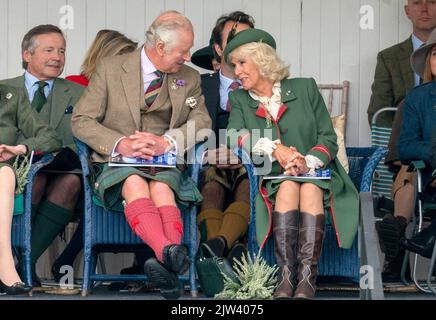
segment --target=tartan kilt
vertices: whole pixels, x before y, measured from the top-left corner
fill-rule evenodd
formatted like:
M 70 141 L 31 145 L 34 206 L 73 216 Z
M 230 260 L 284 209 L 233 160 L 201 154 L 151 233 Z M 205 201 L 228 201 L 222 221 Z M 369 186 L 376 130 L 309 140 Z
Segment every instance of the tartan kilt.
M 213 181 L 217 182 L 230 191 L 234 192 L 240 181 L 248 177 L 245 167 L 243 166 L 237 169 L 231 170 L 233 169 L 221 169 L 213 165 L 209 165 L 211 166 L 204 167 L 201 173 L 202 185 L 204 185 L 209 182 Z
M 182 171 L 177 168 L 167 168 L 154 174 L 148 173 L 135 167 L 111 167 L 106 163 L 93 163 L 91 167 L 91 174 L 90 179 L 96 203 L 111 211 L 125 212 L 122 203 L 121 190 L 125 179 L 132 175 L 137 175 L 142 177 L 147 180 L 159 181 L 165 183 L 173 190 L 178 207 L 183 211 L 193 204 L 198 204 L 202 201 L 202 197 L 194 182 L 188 174 L 187 170 Z

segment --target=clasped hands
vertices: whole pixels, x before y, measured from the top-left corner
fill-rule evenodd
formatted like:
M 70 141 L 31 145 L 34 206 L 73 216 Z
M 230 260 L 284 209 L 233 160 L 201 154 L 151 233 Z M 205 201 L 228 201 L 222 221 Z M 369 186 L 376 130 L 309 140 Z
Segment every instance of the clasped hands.
M 135 134 L 129 136 L 122 139 L 118 144 L 115 151 L 127 157 L 137 157 L 142 158 L 147 160 L 151 160 L 155 156 L 161 155 L 165 153 L 170 146 L 169 141 L 162 136 L 157 136 L 151 133 L 147 132 L 143 132 L 135 131 Z
M 1 144 L 0 147 L 0 162 L 4 162 L 18 155 L 26 154 L 27 153 L 27 149 L 25 145 L 9 146 L 10 145 Z
M 309 172 L 309 168 L 307 166 L 305 158 L 301 153 L 299 153 L 295 147 L 287 147 L 283 145 L 279 144 L 275 150 L 274 149 L 273 155 L 277 160 L 281 166 L 281 167 L 285 169 L 284 175 L 297 176 Z

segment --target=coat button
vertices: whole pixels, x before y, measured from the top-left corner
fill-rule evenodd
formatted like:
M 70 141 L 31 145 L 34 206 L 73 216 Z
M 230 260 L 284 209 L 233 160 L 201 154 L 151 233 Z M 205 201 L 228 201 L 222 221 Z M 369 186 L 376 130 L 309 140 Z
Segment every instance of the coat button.
M 282 128 L 280 132 L 283 134 L 286 134 L 288 131 L 288 129 L 286 128 L 283 129 Z

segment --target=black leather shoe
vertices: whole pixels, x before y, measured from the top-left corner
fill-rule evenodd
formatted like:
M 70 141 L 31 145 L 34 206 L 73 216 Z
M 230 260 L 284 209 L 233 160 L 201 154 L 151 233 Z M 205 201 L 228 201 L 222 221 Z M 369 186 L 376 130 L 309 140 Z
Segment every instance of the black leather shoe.
M 150 258 L 145 262 L 144 267 L 144 271 L 150 281 L 154 287 L 159 288 L 162 295 L 166 299 L 178 299 L 181 294 L 181 289 L 179 280 L 177 276 L 174 272 L 169 271 L 164 265 L 154 258 Z
M 401 277 L 401 271 L 404 257 L 405 253 L 404 249 L 400 249 L 399 253 L 395 259 L 391 261 L 385 261 L 384 268 L 382 274 L 382 280 L 384 284 L 391 283 L 398 283 L 402 282 Z M 410 274 L 410 268 L 409 263 L 406 267 L 405 279 L 409 282 L 411 281 Z
M 429 227 L 424 229 L 419 233 L 414 236 L 410 239 L 407 239 L 404 243 L 403 241 L 403 246 L 408 250 L 419 254 L 427 258 L 431 258 L 436 240 L 436 234 L 434 234 L 432 229 Z
M 406 218 L 400 217 L 396 217 L 391 214 L 386 214 L 381 222 L 377 223 L 377 229 L 382 250 L 385 254 L 385 259 L 388 261 L 394 261 L 398 255 L 400 250 L 400 242 L 404 239 L 404 235 L 407 224 Z
M 163 252 L 163 262 L 169 269 L 177 274 L 183 274 L 188 270 L 189 266 L 188 251 L 186 247 L 182 245 L 178 245 L 172 244 L 164 247 Z
M 16 295 L 25 294 L 31 291 L 32 289 L 32 287 L 25 284 L 21 282 L 17 282 L 10 286 L 5 285 L 0 279 L 0 291 L 1 293 L 5 293 L 8 295 Z
M 246 247 L 243 243 L 237 242 L 237 243 L 233 245 L 229 252 L 227 256 L 227 258 L 232 266 L 233 267 L 235 263 L 235 259 L 239 261 L 241 261 L 243 255 L 247 256 L 247 251 Z

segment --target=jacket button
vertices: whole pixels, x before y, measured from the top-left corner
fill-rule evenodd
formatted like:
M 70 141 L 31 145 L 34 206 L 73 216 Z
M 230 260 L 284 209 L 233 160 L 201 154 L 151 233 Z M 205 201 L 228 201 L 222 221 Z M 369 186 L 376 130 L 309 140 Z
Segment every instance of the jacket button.
M 286 134 L 288 131 L 288 130 L 289 129 L 285 128 L 280 131 L 282 134 Z

